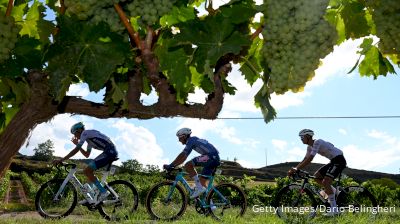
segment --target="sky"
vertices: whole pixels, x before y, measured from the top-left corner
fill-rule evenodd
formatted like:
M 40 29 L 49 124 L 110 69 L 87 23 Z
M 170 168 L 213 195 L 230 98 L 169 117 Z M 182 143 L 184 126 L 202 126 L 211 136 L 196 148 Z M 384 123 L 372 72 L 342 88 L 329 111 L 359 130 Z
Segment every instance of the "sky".
M 336 47 L 332 53 L 322 60 L 322 64 L 316 71 L 316 76 L 306 84 L 304 91 L 299 93 L 289 92 L 283 95 L 272 95 L 272 104 L 277 111 L 277 119 L 267 124 L 261 119 L 222 119 L 226 118 L 262 118 L 261 111 L 254 106 L 253 98 L 263 83 L 259 81 L 250 86 L 244 79 L 235 64 L 227 79 L 238 89 L 234 96 L 226 95 L 223 107 L 217 119 L 213 120 L 182 118 L 156 118 L 149 120 L 127 119 L 98 119 L 85 116 L 66 114 L 58 115 L 48 122 L 37 125 L 20 151 L 24 155 L 33 155 L 33 148 L 49 139 L 54 142 L 55 156 L 66 156 L 73 148 L 71 141 L 70 126 L 80 121 L 85 123 L 87 129 L 97 129 L 110 137 L 119 151 L 119 163 L 133 158 L 144 164 L 160 165 L 171 163 L 184 148 L 175 135 L 176 131 L 183 127 L 191 128 L 194 136 L 206 139 L 218 149 L 222 159 L 233 161 L 235 159 L 243 166 L 249 168 L 259 168 L 269 165 L 286 162 L 301 161 L 306 153 L 306 147 L 300 140 L 297 133 L 304 128 L 314 129 L 316 139 L 323 139 L 330 142 L 343 151 L 349 167 L 352 168 L 396 174 L 400 174 L 400 118 L 362 119 L 337 118 L 333 119 L 282 119 L 290 117 L 327 117 L 360 116 L 400 116 L 400 105 L 396 99 L 400 94 L 400 79 L 399 75 L 390 75 L 376 79 L 360 76 L 356 70 L 348 74 L 359 57 L 356 53 L 362 40 L 350 40 Z M 97 93 L 90 92 L 85 84 L 71 86 L 67 95 L 79 96 L 99 103 L 103 97 L 104 90 Z M 197 91 L 188 98 L 192 102 L 204 102 L 205 94 L 201 91 Z M 156 99 L 154 92 L 148 96 L 143 95 L 142 100 L 148 104 L 154 103 Z M 317 155 L 312 162 L 329 163 L 328 159 Z M 93 150 L 90 158 L 94 158 L 102 152 Z M 192 151 L 188 159 L 199 155 Z M 73 158 L 85 158 L 77 154 Z M 400 74 L 400 70 L 396 66 L 396 73 Z

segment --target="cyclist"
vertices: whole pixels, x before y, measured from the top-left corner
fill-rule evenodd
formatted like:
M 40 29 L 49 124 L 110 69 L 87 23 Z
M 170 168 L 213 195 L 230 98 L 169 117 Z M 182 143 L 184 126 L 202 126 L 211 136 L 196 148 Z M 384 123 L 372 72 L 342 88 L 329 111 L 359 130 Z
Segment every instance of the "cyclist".
M 81 152 L 86 158 L 88 158 L 93 148 L 103 151 L 102 153 L 93 160 L 89 162 L 88 166 L 84 170 L 84 175 L 88 178 L 89 182 L 92 186 L 96 186 L 100 193 L 94 197 L 97 197 L 96 205 L 105 199 L 106 199 L 109 193 L 101 184 L 97 178 L 94 174 L 94 171 L 100 168 L 105 166 L 111 162 L 116 160 L 118 154 L 114 145 L 111 140 L 107 136 L 96 130 L 85 130 L 85 125 L 81 122 L 74 124 L 71 128 L 71 132 L 74 136 L 71 141 L 77 146 L 73 150 L 62 159 L 54 160 L 52 164 L 57 164 L 62 162 L 74 156 L 77 152 Z M 83 150 L 82 146 L 86 141 L 87 143 L 87 150 Z
M 317 153 L 331 160 L 328 164 L 323 166 L 316 171 L 314 175 L 317 177 L 316 181 L 319 185 L 323 186 L 325 192 L 328 196 L 328 200 L 331 207 L 329 211 L 326 215 L 329 216 L 333 216 L 339 214 L 336 203 L 334 189 L 331 185 L 333 181 L 341 172 L 346 166 L 346 161 L 341 150 L 335 147 L 332 143 L 325 141 L 321 139 L 313 139 L 314 133 L 311 129 L 302 129 L 299 133 L 302 142 L 307 145 L 307 152 L 303 160 L 295 167 L 291 168 L 288 172 L 288 177 L 294 174 L 297 169 L 301 169 L 310 164 L 314 157 Z
M 215 147 L 206 140 L 191 135 L 192 131 L 188 128 L 183 128 L 178 130 L 176 134 L 180 142 L 184 145 L 186 145 L 182 152 L 178 155 L 172 163 L 168 165 L 166 164 L 164 165 L 164 169 L 169 170 L 183 163 L 187 158 L 193 149 L 194 150 L 202 155 L 197 157 L 196 157 L 189 161 L 185 165 L 185 169 L 194 180 L 196 185 L 195 190 L 189 198 L 195 198 L 203 194 L 206 190 L 207 179 L 203 177 L 199 177 L 194 167 L 195 166 L 203 166 L 202 175 L 212 175 L 213 172 L 220 164 L 219 152 Z

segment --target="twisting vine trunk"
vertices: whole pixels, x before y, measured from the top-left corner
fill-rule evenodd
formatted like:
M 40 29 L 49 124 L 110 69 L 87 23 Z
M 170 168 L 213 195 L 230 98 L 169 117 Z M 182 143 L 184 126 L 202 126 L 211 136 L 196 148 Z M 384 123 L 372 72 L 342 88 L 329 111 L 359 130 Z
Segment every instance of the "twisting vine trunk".
M 0 177 L 4 176 L 5 172 L 8 168 L 11 162 L 13 157 L 19 150 L 29 135 L 30 132 L 36 125 L 47 121 L 57 114 L 57 105 L 52 104 L 52 99 L 49 95 L 49 89 L 47 85 L 46 76 L 44 73 L 36 71 L 32 71 L 28 76 L 30 87 L 30 99 L 22 105 L 20 109 L 0 135 Z

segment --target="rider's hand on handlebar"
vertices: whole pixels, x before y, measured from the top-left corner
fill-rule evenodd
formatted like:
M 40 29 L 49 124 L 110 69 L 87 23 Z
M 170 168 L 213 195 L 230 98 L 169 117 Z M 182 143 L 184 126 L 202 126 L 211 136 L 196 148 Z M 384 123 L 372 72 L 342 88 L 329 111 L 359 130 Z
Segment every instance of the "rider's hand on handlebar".
M 163 167 L 165 170 L 170 171 L 174 169 L 174 166 L 170 164 L 164 164 Z
M 290 177 L 295 173 L 297 172 L 297 168 L 293 167 L 288 171 L 288 176 Z
M 53 165 L 57 165 L 63 162 L 63 160 L 61 159 L 57 159 L 53 161 L 52 162 Z

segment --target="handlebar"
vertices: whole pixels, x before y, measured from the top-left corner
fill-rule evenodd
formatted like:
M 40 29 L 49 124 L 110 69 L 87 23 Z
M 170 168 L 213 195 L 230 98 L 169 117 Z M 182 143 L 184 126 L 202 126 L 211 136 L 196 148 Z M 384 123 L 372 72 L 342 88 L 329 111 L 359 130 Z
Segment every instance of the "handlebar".
M 298 180 L 315 179 L 317 178 L 313 175 L 310 175 L 308 171 L 298 169 L 292 176 L 290 176 L 293 180 L 297 181 Z
M 70 172 L 66 169 L 69 167 L 70 167 L 70 169 L 73 169 L 77 167 L 77 165 L 72 163 L 68 163 L 62 162 L 55 165 L 55 166 L 58 171 L 61 171 L 60 167 L 64 167 L 64 169 L 66 172 Z

